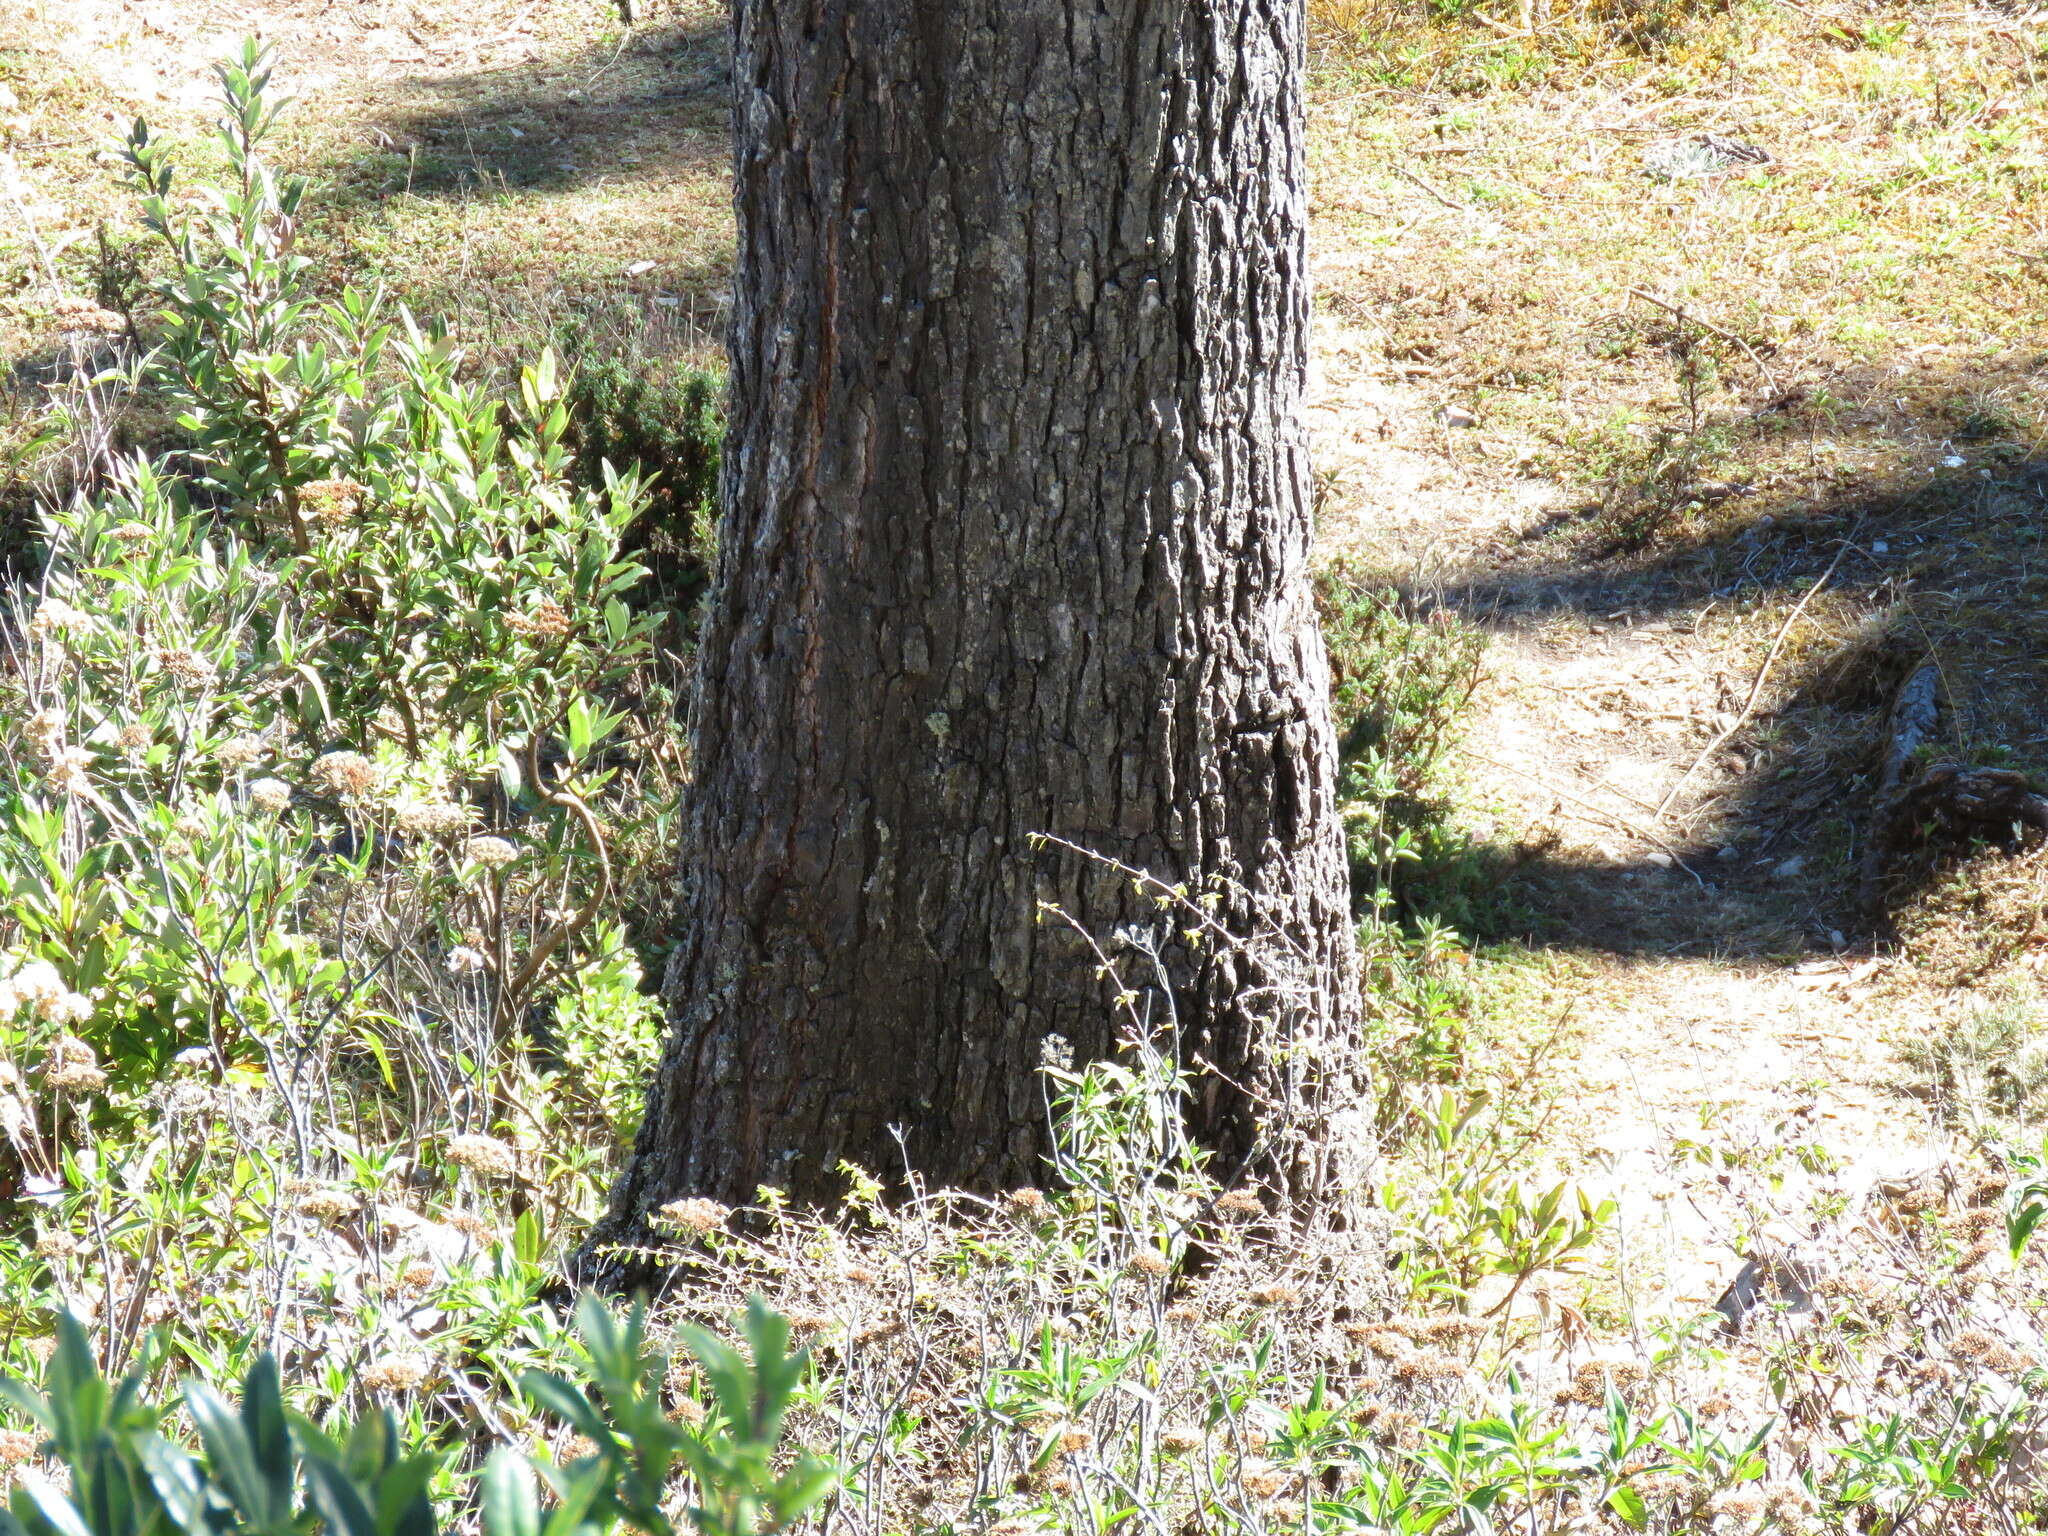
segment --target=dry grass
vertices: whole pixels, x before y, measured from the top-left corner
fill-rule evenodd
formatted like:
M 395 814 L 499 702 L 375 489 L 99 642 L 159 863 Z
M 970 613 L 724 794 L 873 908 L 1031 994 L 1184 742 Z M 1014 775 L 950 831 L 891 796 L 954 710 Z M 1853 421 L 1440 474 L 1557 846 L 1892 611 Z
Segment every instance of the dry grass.
M 1326 541 L 1369 552 L 1493 626 L 1506 649 L 1497 704 L 1521 697 L 1524 732 L 1477 740 L 1522 780 L 1505 820 L 1547 794 L 1578 853 L 1536 860 L 1537 900 L 1561 915 L 1550 936 L 1634 948 L 1793 953 L 1843 927 L 1867 769 L 1897 676 L 1921 654 L 1943 666 L 1949 753 L 2039 771 L 2048 766 L 2042 698 L 2041 560 L 2048 173 L 2037 128 L 2048 105 L 2040 24 L 2001 8 L 1834 5 L 1416 5 L 1331 0 L 1311 6 L 1317 43 L 1313 131 Z M 1646 175 L 1669 145 L 1708 133 L 1761 148 L 1772 158 L 1696 179 Z M 1645 866 L 1658 849 L 1708 873 L 1714 900 Z M 1828 589 L 1787 629 L 1795 603 L 1839 555 Z M 1755 690 L 1756 710 L 1720 748 L 1705 753 Z M 1641 889 L 1615 894 L 1617 866 L 1642 872 Z M 1676 804 L 1657 810 L 1695 762 Z
M 1581 1101 L 1543 1155 L 1611 1177 L 1635 1222 L 1694 1201 L 1711 1216 L 1677 1238 L 1658 1225 L 1568 1304 L 1617 1331 L 1697 1306 L 1766 1216 L 1809 1211 L 1771 1186 L 1809 1131 L 1852 1159 L 1895 1110 L 1866 1095 L 1888 1029 L 1932 1028 L 1968 1014 L 1967 986 L 2038 986 L 2038 866 L 1979 862 L 1941 874 L 1899 914 L 1905 953 L 1873 978 L 1838 958 L 1872 762 L 1896 678 L 1922 654 L 1944 668 L 1946 752 L 2046 769 L 2042 428 L 2048 208 L 2041 23 L 1992 4 L 1735 3 L 1316 0 L 1310 156 L 1318 285 L 1316 407 L 1327 535 L 1495 627 L 1497 679 L 1473 740 L 1496 837 L 1527 854 L 1511 896 L 1549 950 L 1474 965 L 1485 1029 L 1565 1036 L 1586 1054 L 1553 1086 Z M 716 334 L 731 246 L 715 11 L 669 10 L 629 37 L 600 0 L 486 1 L 443 15 L 385 0 L 322 8 L 306 0 L 261 8 L 306 99 L 278 152 L 323 180 L 305 238 L 337 277 L 374 275 L 489 354 L 527 349 L 571 307 L 691 352 Z M 196 120 L 179 78 L 237 16 L 191 5 L 174 37 L 134 31 L 96 62 L 67 47 L 88 0 L 48 0 L 43 14 L 0 19 L 0 70 L 33 126 L 8 141 L 58 281 L 0 217 L 0 344 L 17 360 L 52 348 L 56 292 L 95 293 L 102 272 L 94 232 L 116 184 L 99 146 L 135 110 L 189 134 Z M 1655 181 L 1644 151 L 1709 132 L 1763 147 L 1772 160 L 1712 178 Z M 1914 1227 L 1918 1271 L 1952 1276 L 1967 1246 Z M 1664 795 L 1732 721 L 1739 725 L 1660 815 Z M 1833 578 L 1789 629 L 1793 608 L 1840 554 Z M 1772 1364 L 1748 1344 L 1739 1364 L 1753 1387 Z M 134 72 L 158 55 L 160 95 Z M 1738 1192 L 1713 1179 L 1744 1157 Z
M 1530 36 L 1515 0 L 1465 7 L 1317 0 L 1311 142 L 1319 370 L 1314 408 L 1325 548 L 1366 556 L 1492 631 L 1489 682 L 1471 733 L 1472 820 L 1518 856 L 1505 907 L 1533 945 L 1482 959 L 1481 1012 L 1567 1020 L 1575 1059 L 1558 1067 L 1542 1155 L 1618 1199 L 1627 1242 L 1574 1300 L 1598 1332 L 1705 1305 L 1773 1223 L 1842 1236 L 1875 1181 L 1953 1156 L 1959 1101 L 1992 1082 L 2007 1139 L 2036 1143 L 2048 1098 L 2024 1090 L 2041 1050 L 2040 864 L 1988 854 L 1901 874 L 1897 949 L 1871 954 L 1855 902 L 1862 838 L 1894 689 L 1925 656 L 1943 672 L 1940 756 L 2048 773 L 2041 443 L 2048 406 L 2048 191 L 2039 125 L 2048 114 L 2041 22 L 1998 7 L 1758 3 L 1534 9 Z M 1703 133 L 1760 146 L 1773 158 L 1709 178 L 1655 180 L 1644 157 Z M 1927 1258 L 1871 1249 L 1852 1262 L 1925 1274 Z M 1737 1374 L 1785 1368 L 1742 1349 Z M 1781 1400 L 1818 1413 L 1812 1380 Z M 1956 1043 L 1902 1061 L 1912 1040 Z
M 1313 142 L 1326 307 L 1343 323 L 1373 333 L 1389 365 L 1480 417 L 1468 456 L 1583 485 L 1599 485 L 1661 432 L 1727 434 L 1712 479 L 1826 495 L 1899 455 L 1926 469 L 1940 446 L 2023 444 L 2037 431 L 2045 162 L 2031 124 L 2048 98 L 2035 82 L 2039 51 L 1988 7 L 1916 21 L 1890 50 L 1846 46 L 1807 11 L 1765 4 L 1696 19 L 1651 54 L 1515 41 L 1481 29 L 1399 31 L 1323 57 Z M 1656 181 L 1644 173 L 1645 146 L 1707 132 L 1760 145 L 1772 163 L 1697 180 Z M 1737 499 L 1692 524 L 1709 529 L 1748 510 Z
M 488 1 L 453 9 L 371 0 L 336 6 L 281 0 L 254 9 L 198 3 L 137 13 L 96 0 L 46 0 L 0 17 L 0 78 L 18 104 L 0 115 L 0 147 L 13 167 L 0 217 L 0 348 L 19 378 L 0 410 L 0 479 L 6 450 L 30 438 L 41 408 L 38 370 L 64 351 L 67 295 L 119 306 L 134 295 L 136 265 L 156 259 L 139 237 L 115 148 L 135 116 L 182 144 L 193 168 L 212 166 L 210 63 L 251 28 L 280 48 L 280 84 L 298 99 L 275 141 L 279 161 L 314 178 L 301 239 L 333 284 L 378 282 L 423 314 L 448 318 L 471 354 L 491 364 L 530 354 L 575 316 L 602 333 L 630 329 L 643 351 L 708 354 L 722 315 L 731 247 L 722 10 L 684 0 L 657 9 L 629 33 L 606 0 Z

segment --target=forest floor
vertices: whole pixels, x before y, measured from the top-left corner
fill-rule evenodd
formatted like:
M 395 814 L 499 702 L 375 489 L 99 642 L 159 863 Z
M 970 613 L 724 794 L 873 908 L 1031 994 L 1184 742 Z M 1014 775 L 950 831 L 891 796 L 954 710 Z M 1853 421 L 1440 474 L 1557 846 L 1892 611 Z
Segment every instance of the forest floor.
M 2040 1034 L 2039 872 L 1979 862 L 1924 875 L 1876 914 L 1859 904 L 1859 864 L 1895 689 L 1925 659 L 1941 670 L 1941 759 L 2040 770 L 2048 766 L 2042 552 L 2048 468 L 2039 456 L 2048 352 L 2039 33 L 1986 6 L 1944 10 L 1752 6 L 1701 22 L 1651 60 L 1591 40 L 1579 61 L 1510 37 L 1432 54 L 1338 51 L 1322 76 L 1312 134 L 1319 290 L 1317 432 L 1327 546 L 1367 555 L 1422 603 L 1448 606 L 1490 634 L 1489 664 L 1465 747 L 1474 831 L 1508 854 L 1496 1009 L 1555 1020 L 1574 1049 L 1542 1141 L 1560 1169 L 1619 1202 L 1633 1315 L 1672 1315 L 1714 1302 L 1764 1232 L 1798 1241 L 1867 1212 L 1870 1194 L 1940 1166 L 2001 1116 L 2024 1120 L 2035 1084 L 2022 1060 Z M 1763 152 L 1700 177 L 1649 173 L 1704 134 Z
M 1510 870 L 1474 955 L 1481 1008 L 1509 1041 L 1559 1041 L 1537 1105 L 1541 1161 L 1620 1202 L 1605 1308 L 1636 1319 L 1710 1304 L 1763 1231 L 1808 1235 L 1882 1186 L 1961 1154 L 1959 1133 L 2028 1108 L 2044 952 L 2024 923 L 2039 907 L 2039 860 L 1981 859 L 1900 892 L 1876 925 L 1857 905 L 1859 853 L 1894 689 L 1926 657 L 1941 668 L 1944 758 L 2048 770 L 2048 567 L 2043 567 L 2048 193 L 2041 29 L 2008 6 L 1878 7 L 1841 3 L 1741 5 L 1688 22 L 1654 48 L 1595 29 L 1364 42 L 1321 6 L 1310 147 L 1317 288 L 1313 419 L 1326 549 L 1366 560 L 1423 606 L 1447 606 L 1490 635 L 1487 670 L 1467 737 L 1468 830 Z M 434 314 L 487 356 L 528 352 L 571 315 L 661 352 L 713 350 L 730 256 L 722 16 L 710 5 L 661 6 L 630 30 L 599 0 L 476 0 L 457 11 L 400 0 L 35 0 L 0 21 L 0 346 L 17 365 L 18 402 L 54 352 L 59 288 L 111 301 L 138 255 L 133 226 L 106 222 L 119 177 L 108 145 L 137 114 L 173 136 L 196 136 L 211 95 L 208 66 L 249 28 L 281 47 L 283 80 L 301 98 L 275 154 L 316 179 L 304 248 Z

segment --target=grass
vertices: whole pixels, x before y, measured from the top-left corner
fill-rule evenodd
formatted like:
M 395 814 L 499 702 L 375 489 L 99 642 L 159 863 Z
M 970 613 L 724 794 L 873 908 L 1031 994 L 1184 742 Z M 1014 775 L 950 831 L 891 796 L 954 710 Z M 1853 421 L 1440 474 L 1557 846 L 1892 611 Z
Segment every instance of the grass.
M 1753 847 L 1766 873 L 1805 847 L 1807 876 L 1710 922 L 1663 901 L 1631 913 L 1598 894 L 1596 869 L 1540 854 L 1528 867 L 1553 940 L 1749 948 L 1782 953 L 1846 923 L 1826 885 L 1854 848 L 1865 769 L 1906 658 L 1932 654 L 1945 670 L 1947 752 L 2046 771 L 2038 585 L 2044 493 L 2041 316 L 2048 301 L 2048 163 L 2029 128 L 2048 108 L 2041 38 L 1992 7 L 1828 7 L 1745 0 L 1725 5 L 1403 5 L 1324 0 L 1312 5 L 1311 163 L 1329 539 L 1518 641 L 1531 658 L 1586 653 L 1611 625 L 1684 628 L 1690 666 L 1714 680 L 1660 706 L 1687 719 L 1629 718 L 1622 743 L 1671 726 L 1677 738 L 1649 754 L 1682 766 L 1753 688 L 1766 650 L 1810 585 L 1849 543 L 1826 591 L 1791 626 L 1745 724 L 1690 785 L 1657 826 L 1682 860 Z M 1660 180 L 1644 174 L 1646 150 L 1708 132 L 1761 147 L 1771 159 L 1707 178 Z M 1370 414 L 1427 469 L 1387 490 L 1387 455 L 1329 450 L 1350 423 Z M 1602 795 L 1601 814 L 1640 826 L 1642 807 Z M 1447 409 L 1478 419 L 1462 432 L 1435 425 Z M 1615 921 L 1587 923 L 1587 898 Z
M 1723 1338 L 1705 1304 L 1775 1219 L 1836 1223 L 1849 1197 L 1832 1164 L 1853 1155 L 1810 1062 L 1711 1034 L 1715 1010 L 1768 1025 L 1799 1010 L 1793 962 L 1835 964 L 1832 944 L 1890 687 L 1923 654 L 1945 668 L 1944 752 L 2042 769 L 2041 328 L 2044 199 L 2039 41 L 1998 10 L 1770 4 L 1316 3 L 1311 138 L 1325 534 L 1351 558 L 1354 594 L 1406 589 L 1359 627 L 1397 618 L 1418 665 L 1365 688 L 1405 726 L 1473 677 L 1467 628 L 1566 661 L 1654 631 L 1680 688 L 1638 675 L 1484 674 L 1481 700 L 1527 685 L 1539 716 L 1578 709 L 1683 767 L 1731 720 L 1738 727 L 1656 828 L 1684 869 L 1632 844 L 1664 781 L 1600 802 L 1600 831 L 1637 855 L 1592 858 L 1525 820 L 1507 776 L 1531 763 L 1481 732 L 1471 755 L 1395 789 L 1435 823 L 1441 800 L 1485 801 L 1495 838 L 1444 846 L 1466 928 L 1490 918 L 1525 942 L 1472 947 L 1423 899 L 1368 935 L 1385 1091 L 1375 1113 L 1400 1146 L 1377 1195 L 1415 1310 L 1501 1311 L 1434 1364 L 1484 1396 L 1513 1369 L 1581 1435 L 1597 1436 L 1608 1395 L 1571 1374 L 1600 1356 L 1640 1361 L 1650 1397 L 1694 1410 L 1732 1390 L 1742 1434 L 1778 1412 L 1801 1426 L 1769 1465 L 1773 1498 L 1825 1484 L 1840 1518 L 1911 1530 L 1941 1469 L 1883 1461 L 1865 1426 L 1940 1407 L 1920 1364 L 1970 1370 L 1968 1286 L 2035 1304 L 2040 1265 L 1993 1266 L 1994 1199 L 1960 1188 L 1901 1225 L 1849 1229 L 1844 1272 L 1907 1260 L 1910 1285 L 1831 1297 L 1825 1326 Z M 355 30 L 282 39 L 309 100 L 275 150 L 322 181 L 300 235 L 327 285 L 366 280 L 453 322 L 478 373 L 498 372 L 573 321 L 604 349 L 684 368 L 713 354 L 731 249 L 716 12 L 678 7 L 628 35 L 599 0 L 484 1 L 391 38 Z M 1025 1418 L 980 1440 L 961 1402 L 1015 1387 L 1078 1319 L 1090 1348 L 1124 1350 L 1169 1294 L 1086 1198 L 1037 1218 L 865 1207 L 857 1194 L 841 1225 L 771 1221 L 767 1246 L 723 1226 L 693 1247 L 704 1308 L 772 1275 L 778 1301 L 861 1372 L 855 1436 L 878 1451 L 890 1528 L 913 1528 L 918 1489 L 959 1513 L 982 1478 L 1019 1536 L 1109 1486 L 1086 1455 L 1046 1462 Z M 1908 1069 L 1931 1099 L 2033 1125 L 2040 861 L 1966 860 L 1934 866 L 1898 912 L 1903 948 L 1823 1021 L 1920 1032 L 1940 1046 Z M 19 362 L 57 354 L 61 294 L 118 300 L 131 248 L 98 147 L 135 105 L 109 67 L 21 13 L 0 21 L 0 69 L 33 125 L 8 131 L 41 250 L 0 223 L 0 344 Z M 1245 1245 L 1222 1245 L 1197 1328 L 1171 1347 L 1175 1389 L 1278 1347 L 1291 1363 L 1258 1403 L 1258 1434 L 1281 1437 L 1323 1364 L 1375 1395 L 1348 1429 L 1373 1464 L 1424 1470 L 1462 1389 L 1398 1375 L 1415 1350 L 1357 1333 L 1331 1349 Z M 563 1081 L 604 1099 L 575 1113 L 618 1132 L 655 1025 L 617 944 L 616 964 L 559 1006 L 584 1038 Z M 510 1196 L 430 1152 L 442 1213 L 489 1217 L 501 1288 L 474 1296 L 434 1347 L 470 1367 L 470 1332 L 521 1339 L 543 1282 Z M 1763 145 L 1772 161 L 1714 178 L 1657 182 L 1642 172 L 1646 147 L 1707 132 Z M 1654 1527 L 1743 1526 L 1747 1475 L 1717 1465 L 1713 1482 L 1655 1496 Z M 653 911 L 667 876 L 665 822 L 618 830 L 621 900 Z M 1057 1269 L 1141 1308 L 1102 1323 L 1032 1278 Z M 1537 1215 L 1549 1190 L 1606 1183 L 1624 1199 L 1619 1216 Z M 1377 480 L 1425 460 L 1411 524 L 1373 517 Z M 1012 1317 L 994 1355 L 971 1353 L 995 1270 Z M 590 1204 L 604 1173 L 594 1150 L 541 1182 Z M 954 1362 L 915 1424 L 893 1419 L 929 1356 Z M 1073 1420 L 1109 1443 L 1123 1399 L 1107 1392 Z M 42 421 L 37 391 L 17 388 L 9 432 L 20 442 Z M 1828 1395 L 1863 1370 L 1871 1388 L 1846 1406 Z M 1628 1044 L 1669 1055 L 1642 1081 Z M 1855 1483 L 1853 1449 L 1894 1482 Z M 639 1006 L 627 1051 L 606 1021 Z M 583 1131 L 515 1149 L 585 1148 Z M 1239 1437 L 1229 1413 L 1193 1438 Z M 1564 770 L 1555 733 L 1534 768 Z M 526 1346 L 491 1356 L 509 1381 Z
M 1903 882 L 1896 951 L 1867 955 L 1853 906 L 1860 841 L 1893 688 L 1924 657 L 1943 669 L 1942 757 L 2048 772 L 2041 586 L 2047 217 L 2037 125 L 2048 108 L 2040 34 L 1991 7 L 1786 5 L 1537 8 L 1537 37 L 1519 37 L 1518 6 L 1435 7 L 1316 3 L 1311 138 L 1324 542 L 1487 630 L 1495 642 L 1464 774 L 1506 803 L 1485 816 L 1522 943 L 1482 950 L 1462 979 L 1474 999 L 1457 1038 L 1470 1056 L 1519 1019 L 1565 1019 L 1561 1105 L 1536 1144 L 1558 1166 L 1620 1195 L 1627 1238 L 1571 1296 L 1598 1332 L 1707 1304 L 1773 1221 L 1834 1232 L 1873 1169 L 1954 1156 L 1987 1124 L 2005 1146 L 2039 1140 L 2040 862 L 1956 850 Z M 1645 149 L 1707 132 L 1763 146 L 1771 163 L 1704 180 L 1659 182 L 1642 174 Z M 1731 1351 L 1709 1331 L 1711 1370 L 1766 1370 L 1801 1403 L 1803 1365 Z M 1731 722 L 1739 726 L 1662 816 L 1664 792 Z M 1969 1254 L 1986 1218 L 1958 1212 L 1949 1254 Z M 1446 430 L 1444 409 L 1470 411 L 1476 427 Z
M 420 312 L 447 319 L 478 367 L 506 373 L 576 318 L 593 338 L 629 337 L 635 353 L 699 365 L 715 359 L 730 257 L 722 11 L 673 3 L 629 34 L 605 0 L 556 0 L 539 7 L 487 1 L 416 20 L 410 33 L 308 25 L 288 14 L 275 19 L 285 53 L 281 82 L 301 103 L 281 124 L 276 153 L 312 176 L 318 188 L 301 222 L 300 241 L 330 284 L 379 285 Z M 6 465 L 37 433 L 42 403 L 32 374 L 65 349 L 65 294 L 119 305 L 157 258 L 119 211 L 127 205 L 111 148 L 138 112 L 182 144 L 181 160 L 198 173 L 220 166 L 200 111 L 213 46 L 200 17 L 174 12 L 100 36 L 99 50 L 78 50 L 69 6 L 59 2 L 0 15 L 0 80 L 21 104 L 14 125 L 0 130 L 29 219 L 0 218 L 0 351 L 17 370 L 0 408 L 0 512 L 19 522 L 30 490 Z M 139 53 L 158 73 L 133 67 Z
M 1311 143 L 1327 306 L 1378 331 L 1389 362 L 1426 362 L 1435 394 L 1485 406 L 1484 437 L 1534 449 L 1538 471 L 1597 484 L 1605 468 L 1585 441 L 1623 410 L 1640 426 L 1693 427 L 1702 410 L 1735 421 L 1782 401 L 1743 447 L 1753 474 L 1804 472 L 1822 439 L 1839 452 L 1919 449 L 1910 424 L 1935 422 L 1958 393 L 1998 398 L 1995 431 L 2022 441 L 2040 406 L 2029 372 L 2045 273 L 2038 259 L 2043 162 L 2021 126 L 2042 105 L 2032 57 L 1998 34 L 1990 12 L 1917 22 L 1911 58 L 1845 53 L 1805 14 L 1776 4 L 1746 4 L 1686 22 L 1656 50 L 1553 46 L 1540 79 L 1465 78 L 1500 40 L 1485 28 L 1402 27 L 1339 43 L 1342 7 L 1317 7 L 1325 22 Z M 1641 172 L 1644 145 L 1707 130 L 1757 141 L 1775 157 L 1769 166 L 1700 181 L 1654 182 Z M 1713 326 L 1713 368 L 1698 382 L 1673 365 L 1706 338 Z M 1387 59 L 1422 48 L 1427 59 L 1386 85 Z M 1681 321 L 1640 294 L 1684 308 Z M 1856 366 L 1883 357 L 1882 378 Z

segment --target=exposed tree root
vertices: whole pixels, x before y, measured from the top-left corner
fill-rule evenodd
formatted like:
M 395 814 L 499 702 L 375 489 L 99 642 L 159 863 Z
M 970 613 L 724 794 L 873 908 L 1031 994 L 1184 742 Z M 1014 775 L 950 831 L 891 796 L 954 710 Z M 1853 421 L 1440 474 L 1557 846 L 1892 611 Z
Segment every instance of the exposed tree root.
M 1906 778 L 1914 756 L 1934 731 L 1938 708 L 1939 678 L 1931 661 L 1914 670 L 1901 687 L 1893 710 L 1889 744 L 1864 855 L 1859 900 L 1873 922 L 1881 922 L 1893 868 L 1909 854 L 1957 851 L 1984 842 L 2012 850 L 2048 837 L 2048 797 L 2034 791 L 2025 775 L 2013 771 L 1946 763 L 1935 765 L 1909 783 Z

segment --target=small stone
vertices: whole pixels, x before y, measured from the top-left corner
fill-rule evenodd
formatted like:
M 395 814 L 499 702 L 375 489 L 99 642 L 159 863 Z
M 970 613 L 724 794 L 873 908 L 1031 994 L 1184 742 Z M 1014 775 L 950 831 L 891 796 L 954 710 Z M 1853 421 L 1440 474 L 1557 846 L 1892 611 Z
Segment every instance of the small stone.
M 1878 554 L 1883 554 L 1888 553 L 1889 545 L 1887 541 L 1881 540 L 1877 540 L 1872 543 L 1871 548 L 1873 553 Z
M 1818 1314 L 1811 1288 L 1820 1278 L 1819 1267 L 1798 1244 L 1781 1244 L 1760 1235 L 1757 1248 L 1714 1304 L 1714 1309 L 1722 1314 L 1726 1331 L 1738 1334 L 1751 1314 L 1761 1305 L 1775 1304 L 1784 1309 L 1782 1323 L 1801 1328 Z
M 1723 861 L 1732 861 L 1740 856 L 1740 850 L 1735 844 L 1727 844 L 1719 848 L 1716 857 Z
M 1646 862 L 1660 869 L 1669 869 L 1673 867 L 1674 860 L 1671 854 L 1661 851 L 1653 851 L 1646 855 Z
M 1804 856 L 1795 855 L 1782 861 L 1774 867 L 1773 873 L 1775 877 L 1783 879 L 1795 878 L 1803 872 L 1807 862 Z
M 1446 427 L 1456 429 L 1465 429 L 1474 428 L 1479 424 L 1476 415 L 1462 406 L 1445 406 L 1439 418 Z

